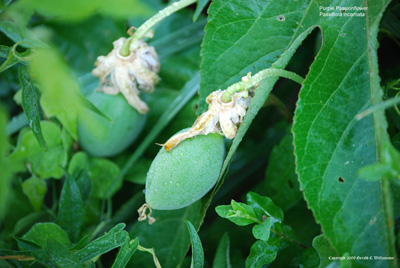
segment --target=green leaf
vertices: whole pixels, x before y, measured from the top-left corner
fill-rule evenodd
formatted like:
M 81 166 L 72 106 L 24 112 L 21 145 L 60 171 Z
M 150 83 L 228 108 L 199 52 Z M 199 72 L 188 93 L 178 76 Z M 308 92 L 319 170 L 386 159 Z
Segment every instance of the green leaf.
M 391 141 L 394 147 L 399 151 L 400 151 L 400 133 L 396 134 L 396 135 L 392 137 Z
M 348 268 L 348 266 L 342 265 L 341 262 L 337 261 L 336 261 L 332 263 L 325 267 L 328 268 Z
M 6 133 L 9 135 L 11 135 L 17 132 L 24 127 L 28 125 L 28 121 L 24 112 L 21 113 L 13 117 L 7 125 L 6 129 Z
M 138 209 L 144 202 L 144 196 L 143 192 L 139 191 L 134 194 L 121 206 L 114 212 L 113 211 L 113 216 L 111 220 L 110 224 L 114 225 L 118 223 L 119 222 L 126 222 L 132 219 L 132 211 L 134 211 Z
M 43 136 L 47 143 L 48 149 L 47 151 L 43 151 L 41 147 L 40 147 L 32 130 L 26 131 L 21 131 L 19 135 L 17 147 L 11 155 L 9 160 L 18 161 L 20 160 L 25 161 L 26 165 L 29 166 L 31 172 L 35 175 L 41 178 L 61 178 L 63 171 L 62 167 L 65 167 L 67 160 L 67 152 L 68 148 L 64 148 L 61 139 L 61 130 L 56 124 L 49 121 L 42 121 L 41 125 Z
M 274 261 L 278 252 L 281 240 L 281 238 L 272 238 L 268 241 L 258 240 L 252 246 L 250 250 L 250 253 L 246 260 L 246 268 L 261 268 L 265 265 Z
M 335 18 L 335 24 L 332 28 L 332 17 L 320 16 L 320 3 L 301 1 L 255 1 L 213 1 L 208 11 L 210 15 L 202 50 L 203 60 L 201 74 L 200 105 L 199 114 L 207 108 L 204 99 L 208 94 L 218 88 L 222 89 L 237 81 L 249 71 L 256 72 L 267 67 L 284 68 L 296 49 L 313 28 L 319 26 L 323 32 L 323 46 L 304 83 L 297 109 L 294 127 L 297 168 L 307 201 L 315 214 L 317 221 L 321 222 L 325 234 L 335 247 L 354 255 L 363 255 L 378 254 L 394 256 L 393 237 L 388 226 L 391 216 L 389 207 L 384 206 L 385 210 L 384 217 L 380 212 L 383 205 L 391 202 L 381 202 L 381 196 L 387 198 L 387 191 L 382 196 L 379 184 L 356 180 L 357 170 L 361 167 L 375 162 L 376 151 L 371 117 L 367 117 L 360 121 L 355 120 L 355 116 L 371 104 L 371 90 L 368 70 L 377 71 L 377 66 L 368 66 L 368 60 L 375 60 L 376 36 L 367 36 L 366 17 L 374 29 L 368 33 L 376 34 L 379 22 L 378 15 L 382 13 L 386 2 L 367 2 L 369 17 L 342 16 Z M 263 81 L 258 88 L 225 161 L 220 178 L 205 206 L 204 213 L 210 201 L 223 182 L 223 177 L 235 151 L 253 119 L 264 102 L 277 78 L 270 78 Z M 335 6 L 360 6 L 362 1 L 344 1 L 331 4 Z M 385 130 L 385 119 L 381 118 L 374 123 L 382 126 L 377 133 Z M 367 51 L 367 40 L 373 40 L 371 49 Z M 249 11 L 235 15 L 245 6 Z M 354 207 L 358 208 L 362 213 L 354 213 Z M 373 78 L 374 85 L 379 85 L 379 81 Z M 379 102 L 380 95 L 374 93 L 375 97 Z M 375 243 L 379 244 L 379 249 L 375 250 Z M 374 225 L 368 223 L 376 218 Z M 341 184 L 340 179 L 346 182 Z M 352 81 L 354 77 L 360 78 Z
M 36 212 L 32 212 L 20 218 L 15 224 L 13 230 L 13 235 L 16 236 L 20 236 L 27 232 L 35 223 L 42 222 L 47 222 L 52 220 L 52 218 L 48 213 L 48 212 L 41 210 L 43 211 Z
M 302 198 L 302 193 L 301 193 L 297 176 L 295 172 L 295 162 L 293 142 L 293 135 L 289 130 L 278 145 L 274 147 L 269 158 L 266 176 L 266 195 L 270 197 L 275 203 L 285 211 L 297 204 Z
M 125 180 L 134 183 L 144 185 L 146 182 L 147 174 L 153 161 L 153 159 L 145 158 L 146 157 L 142 157 L 135 163 L 137 164 L 133 165 L 125 176 Z M 121 156 L 124 157 L 124 156 L 125 155 Z
M 257 239 L 261 240 L 268 241 L 270 236 L 270 230 L 273 224 L 273 219 L 270 217 L 269 217 L 260 224 L 255 225 L 252 230 L 253 236 Z
M 96 265 L 94 261 L 92 261 L 88 263 L 85 267 L 86 268 L 96 268 Z
M 36 47 L 48 47 L 48 45 L 41 41 L 37 39 L 33 32 L 26 28 L 21 29 L 23 28 L 13 21 L 3 20 L 1 21 L 0 22 L 0 31 L 4 33 L 6 36 L 16 43 L 24 41 L 30 43 Z
M 14 234 L 12 231 L 16 228 L 16 225 L 21 219 L 34 212 L 34 210 L 29 200 L 23 192 L 22 187 L 22 183 L 13 183 L 12 187 L 9 187 L 7 193 L 9 197 L 7 200 L 7 204 L 5 212 L 3 216 L 5 220 L 2 222 L 4 231 L 1 232 L 1 237 L 5 239 L 12 239 L 12 235 L 16 235 L 20 236 L 27 232 L 31 228 L 33 224 L 27 226 L 22 232 L 18 234 Z M 13 162 L 7 162 L 4 164 L 8 164 Z M 7 170 L 8 166 L 4 169 Z M 42 219 L 44 222 L 45 218 Z
M 314 268 L 318 267 L 320 262 L 319 257 L 317 252 L 314 248 L 310 247 L 306 249 L 300 254 L 300 255 L 298 259 L 299 265 L 299 267 L 310 268 Z M 322 266 L 325 267 L 327 266 Z
M 318 254 L 320 259 L 320 263 L 318 267 L 321 268 L 326 267 L 334 261 L 329 257 L 341 257 L 337 255 L 339 254 L 338 253 L 332 246 L 323 234 L 319 235 L 319 236 L 315 237 L 312 243 L 313 247 L 314 247 Z
M 307 3 L 300 1 L 270 1 L 266 2 L 258 0 L 226 3 L 218 0 L 212 2 L 208 11 L 210 15 L 206 30 L 206 34 L 203 44 L 203 59 L 201 72 L 202 80 L 198 114 L 205 110 L 204 98 L 217 88 L 223 88 L 238 80 L 250 70 L 256 72 L 271 66 L 275 68 L 284 68 L 302 42 L 315 27 L 301 28 L 296 22 L 300 21 L 307 8 Z M 271 77 L 262 81 L 258 87 L 242 123 L 232 144 L 225 160 L 217 183 L 206 202 L 202 212 L 204 216 L 212 199 L 223 183 L 224 177 L 235 153 L 244 136 L 258 112 L 262 108 L 278 78 Z M 236 10 L 242 10 L 244 5 L 254 7 L 245 17 L 236 16 Z M 275 25 L 282 14 L 291 14 L 285 21 L 278 21 L 285 24 L 284 28 L 279 28 L 279 23 Z M 271 19 L 271 28 L 260 25 L 263 17 Z M 224 18 L 236 18 L 233 22 Z M 256 50 L 250 45 L 258 46 Z M 254 40 L 246 38 L 251 36 Z M 255 23 L 253 27 L 249 27 L 253 23 Z M 243 51 L 251 51 L 246 53 Z
M 120 223 L 114 227 L 106 234 L 96 239 L 79 251 L 76 254 L 80 260 L 81 263 L 85 263 L 113 249 L 121 246 L 128 241 L 129 243 L 129 236 L 127 232 L 122 229 L 126 228 L 124 223 Z
M 153 210 L 152 216 L 157 220 L 151 225 L 146 222 L 137 222 L 133 227 L 130 233 L 130 237 L 138 237 L 141 246 L 149 248 L 154 248 L 157 257 L 160 263 L 163 268 L 174 268 L 180 265 L 190 246 L 190 239 L 184 219 L 194 222 L 198 219 L 201 205 L 201 202 L 196 202 L 191 205 L 183 209 L 166 211 L 161 211 Z M 146 267 L 153 262 L 151 255 L 145 252 L 137 252 L 130 262 L 128 267 Z
M 212 267 L 215 268 L 231 268 L 230 255 L 230 242 L 229 238 L 228 233 L 225 233 L 222 237 L 218 245 L 217 251 L 215 255 Z
M 253 192 L 249 192 L 246 196 L 247 202 L 252 209 L 254 210 L 257 215 L 258 218 L 262 218 L 265 216 L 267 216 L 275 218 L 274 221 L 283 222 L 283 216 L 284 218 L 283 211 L 277 206 L 276 206 L 270 198 L 264 196 L 260 196 L 259 194 Z
M 192 247 L 192 251 L 191 268 L 203 268 L 204 264 L 204 254 L 203 249 L 200 238 L 198 235 L 196 230 L 191 222 L 187 220 L 185 220 L 186 223 L 189 231 L 191 242 Z
M 394 171 L 390 166 L 382 163 L 379 163 L 375 164 L 369 165 L 360 169 L 358 173 L 360 177 L 369 181 L 375 182 L 380 180 L 381 178 L 386 177 L 397 177 L 398 173 L 395 169 Z
M 0 45 L 0 58 L 5 58 L 7 59 L 9 57 L 10 47 L 2 45 Z
M 42 249 L 40 248 L 42 247 L 37 244 L 28 240 L 27 240 L 20 238 L 15 238 L 16 242 L 17 241 L 19 248 L 21 248 L 25 250 L 32 251 L 36 251 L 34 250 Z M 47 244 L 47 241 L 46 242 Z
M 54 223 L 49 222 L 47 223 L 36 223 L 27 233 L 22 236 L 22 239 L 32 242 L 38 245 L 43 248 L 46 246 L 48 241 L 53 241 L 57 242 L 62 245 L 69 247 L 71 243 L 66 232 L 58 225 Z
M 221 217 L 228 219 L 237 225 L 241 226 L 245 226 L 251 224 L 259 222 L 261 222 L 261 219 L 259 220 L 256 215 L 252 208 L 246 204 L 242 203 L 238 203 L 233 200 L 232 199 L 231 204 L 232 205 L 227 205 L 217 206 L 215 209 L 218 215 Z
M 119 167 L 111 161 L 107 159 L 97 158 L 93 157 L 89 157 L 86 153 L 82 152 L 77 152 L 73 157 L 70 162 L 68 172 L 74 176 L 78 175 L 82 172 L 86 172 L 91 182 L 92 195 L 98 198 L 106 198 L 110 197 L 121 187 L 122 181 L 118 175 L 120 171 Z
M 57 223 L 68 233 L 70 238 L 74 242 L 78 241 L 78 240 L 85 216 L 85 204 L 82 198 L 80 190 L 77 183 L 74 178 L 70 175 L 66 173 L 66 177 L 63 188 L 61 193 L 57 218 Z
M 74 177 L 79 188 L 81 194 L 82 200 L 85 205 L 88 203 L 90 195 L 91 195 L 92 184 L 87 171 L 85 170 L 83 170 L 75 176 Z
M 131 242 L 128 240 L 122 245 L 118 253 L 112 268 L 124 268 L 128 263 L 134 253 L 137 249 L 139 245 L 139 239 L 137 238 Z
M 400 30 L 399 28 L 400 24 L 400 20 L 398 16 L 400 9 L 400 4 L 397 2 L 393 1 L 393 5 L 389 6 L 388 10 L 384 13 L 384 15 L 382 19 L 381 27 L 388 30 L 389 32 L 398 38 L 400 38 Z
M 196 47 L 193 49 L 198 50 L 198 47 L 203 39 L 204 35 L 204 28 L 206 23 L 206 19 L 201 19 L 193 23 L 177 22 L 171 19 L 172 20 L 171 25 L 180 25 L 180 27 L 176 29 L 169 29 L 168 33 L 158 37 L 159 32 L 158 29 L 155 34 L 155 39 L 148 43 L 156 48 L 157 53 L 163 64 L 167 61 L 172 60 L 172 58 L 167 58 L 171 55 L 177 56 L 176 54 L 180 52 L 188 52 L 191 48 Z M 185 61 L 187 62 L 181 63 L 186 66 L 190 61 Z M 158 25 L 157 29 L 163 27 L 162 25 Z M 161 70 L 161 74 L 162 73 L 168 70 Z
M 28 198 L 35 210 L 38 211 L 41 209 L 43 203 L 44 197 L 47 191 L 47 186 L 45 181 L 41 179 L 37 178 L 33 176 L 22 183 L 23 192 Z
M 11 48 L 6 46 L 1 45 L 0 48 L 0 57 L 5 58 L 7 59 L 1 64 L 0 68 L 0 72 L 2 72 L 13 66 L 19 62 L 19 59 L 15 57 L 13 53 Z
M 119 38 L 126 35 L 126 24 L 125 20 L 114 20 L 100 16 L 95 16 L 77 23 L 69 23 L 65 24 L 57 23 L 51 23 L 50 26 L 58 34 L 54 36 L 54 42 L 61 50 L 66 61 L 73 69 L 75 73 L 89 73 L 90 77 L 96 81 L 96 88 L 99 82 L 99 79 L 91 74 L 91 70 L 95 67 L 94 64 L 98 56 L 103 55 L 107 55 L 113 47 L 112 43 Z M 101 34 L 101 38 L 97 37 Z
M 200 90 L 199 115 L 207 109 L 205 98 L 213 91 L 224 88 L 238 81 L 250 71 L 254 74 L 259 71 L 269 67 L 291 46 L 300 33 L 308 28 L 296 29 L 300 27 L 295 23 L 301 21 L 307 7 L 307 1 L 264 1 L 260 0 L 244 1 L 213 1 L 208 10 L 209 16 L 207 25 L 205 29 L 206 34 L 202 45 L 201 86 Z M 280 21 L 276 17 L 288 14 L 286 21 Z M 279 65 L 273 67 L 283 68 L 286 64 Z
M 39 102 L 36 90 L 35 89 L 30 75 L 24 66 L 20 66 L 18 70 L 19 75 L 19 79 L 22 87 L 22 106 L 28 120 L 30 126 L 39 144 L 43 150 L 47 150 L 47 145 L 45 141 L 41 130 L 40 121 L 40 117 Z
M 10 182 L 12 177 L 13 171 L 13 163 L 9 161 L 8 156 L 9 152 L 9 148 L 8 137 L 6 133 L 6 128 L 7 116 L 5 111 L 0 106 L 0 170 L 3 170 L 0 173 L 0 220 L 2 220 L 5 212 L 6 208 L 7 201 L 10 190 Z
M 372 115 L 357 121 L 356 116 L 371 106 L 379 103 L 381 99 L 376 55 L 377 43 L 376 36 L 381 16 L 388 1 L 354 1 L 327 2 L 326 6 L 363 6 L 368 8 L 363 16 L 338 16 L 332 25 L 332 17 L 320 16 L 319 4 L 311 2 L 301 26 L 308 27 L 312 24 L 318 24 L 323 34 L 322 48 L 311 67 L 299 96 L 293 128 L 295 150 L 300 184 L 309 207 L 312 209 L 317 222 L 321 224 L 325 236 L 341 256 L 347 253 L 351 256 L 367 256 L 374 255 L 395 256 L 393 233 L 388 221 L 392 218 L 390 204 L 387 184 L 362 180 L 357 173 L 360 168 L 378 162 L 380 153 L 377 148 L 382 148 L 386 133 L 386 120 L 381 109 Z M 391 261 L 384 261 L 379 263 L 355 260 L 352 265 L 375 267 L 391 267 L 395 264 Z
M 67 268 L 74 267 L 78 268 L 83 266 L 79 261 L 79 259 L 64 246 L 56 241 L 48 240 L 44 248 L 33 252 L 33 256 L 35 257 L 35 260 L 52 268 Z
M 203 10 L 207 4 L 208 4 L 209 0 L 198 0 L 197 3 L 196 9 L 194 14 L 193 17 L 193 21 L 195 22 L 198 18 Z
M 87 113 L 87 109 L 95 112 L 101 116 L 106 117 L 95 107 L 80 94 L 78 85 L 74 80 L 68 68 L 63 61 L 60 54 L 56 51 L 52 49 L 43 49 L 37 48 L 33 54 L 30 64 L 31 71 L 35 78 L 35 81 L 39 84 L 39 88 L 42 92 L 40 103 L 46 115 L 49 117 L 55 116 L 63 125 L 68 131 L 71 136 L 76 140 L 77 138 L 77 116 L 81 113 Z
M 291 241 L 295 241 L 299 242 L 297 244 L 303 247 L 307 247 L 306 245 L 300 244 L 302 243 L 298 241 L 300 240 L 296 232 L 291 226 L 287 225 L 283 225 L 281 229 L 282 230 L 277 230 L 284 235 L 282 236 L 289 239 L 282 239 L 280 246 L 280 248 L 281 250 L 293 245 L 294 243 Z M 277 229 L 276 227 L 275 230 Z
M 44 16 L 51 17 L 64 22 L 82 20 L 97 13 L 108 16 L 111 16 L 115 18 L 124 18 L 144 13 L 148 14 L 147 6 L 142 1 L 136 0 L 131 1 L 123 0 L 117 0 L 112 2 L 112 3 L 106 0 L 82 1 L 76 0 L 62 0 L 55 2 L 51 0 L 46 0 L 38 2 L 34 0 L 24 0 L 20 2 L 20 8 L 32 9 Z
M 74 251 L 78 251 L 82 249 L 90 243 L 91 239 L 91 234 L 86 234 L 88 235 L 83 236 L 74 246 L 69 249 L 69 250 Z

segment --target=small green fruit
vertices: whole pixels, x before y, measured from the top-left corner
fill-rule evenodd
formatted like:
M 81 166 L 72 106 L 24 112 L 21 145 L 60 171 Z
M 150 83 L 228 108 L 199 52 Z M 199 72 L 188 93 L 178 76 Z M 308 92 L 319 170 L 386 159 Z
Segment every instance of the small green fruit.
M 99 92 L 94 92 L 87 97 L 101 112 L 103 112 L 110 120 L 90 111 L 84 114 L 80 115 L 78 122 L 78 137 L 81 147 L 87 152 L 94 156 L 105 157 L 116 155 L 128 147 L 137 137 L 140 133 L 146 121 L 146 116 L 138 113 L 134 108 L 130 106 L 121 94 L 115 95 L 110 95 Z
M 200 135 L 183 141 L 176 147 L 170 151 L 161 148 L 153 162 L 147 175 L 146 184 L 146 202 L 152 209 L 167 210 L 178 209 L 190 205 L 204 196 L 215 184 L 219 176 L 224 159 L 225 153 L 225 149 L 222 135 L 217 134 L 210 134 L 206 135 Z

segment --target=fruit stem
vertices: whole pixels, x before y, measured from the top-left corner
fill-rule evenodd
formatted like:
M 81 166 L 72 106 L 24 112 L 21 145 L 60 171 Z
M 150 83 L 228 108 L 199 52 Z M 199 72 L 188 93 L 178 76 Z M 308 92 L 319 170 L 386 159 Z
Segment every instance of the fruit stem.
M 221 100 L 226 103 L 231 101 L 231 97 L 234 93 L 239 92 L 250 89 L 257 86 L 260 82 L 266 78 L 271 77 L 277 76 L 286 78 L 298 83 L 302 84 L 305 79 L 295 73 L 285 70 L 281 69 L 269 68 L 259 72 L 252 77 L 250 72 L 244 78 L 243 76 L 242 81 L 236 83 L 228 87 L 225 92 Z
M 198 0 L 180 0 L 173 3 L 165 8 L 161 10 L 155 15 L 149 19 L 138 28 L 132 36 L 127 39 L 121 48 L 120 52 L 121 56 L 127 57 L 130 53 L 129 49 L 131 43 L 133 39 L 139 40 L 145 36 L 149 32 L 151 28 L 155 26 L 156 24 L 172 14 L 187 6 L 196 2 Z

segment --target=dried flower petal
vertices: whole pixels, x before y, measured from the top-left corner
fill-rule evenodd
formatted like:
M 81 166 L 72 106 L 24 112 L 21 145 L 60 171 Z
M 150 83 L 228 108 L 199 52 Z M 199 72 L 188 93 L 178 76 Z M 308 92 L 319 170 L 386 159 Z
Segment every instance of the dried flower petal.
M 143 221 L 147 219 L 148 219 L 148 222 L 150 225 L 154 223 L 156 220 L 154 217 L 151 217 L 152 211 L 151 207 L 147 204 L 145 203 L 137 210 L 139 214 L 138 222 L 139 221 Z M 149 212 L 147 215 L 146 212 L 148 208 Z
M 134 40 L 134 47 L 131 46 L 129 55 L 125 57 L 120 55 L 120 50 L 127 38 L 120 38 L 114 42 L 114 49 L 106 56 L 99 56 L 95 64 L 96 68 L 92 71 L 93 75 L 100 78 L 101 86 L 99 90 L 105 93 L 114 95 L 121 92 L 127 100 L 129 104 L 143 114 L 148 112 L 148 105 L 140 99 L 138 87 L 143 90 L 150 93 L 154 90 L 154 86 L 159 80 L 158 73 L 160 66 L 156 52 L 153 47 L 148 46 L 143 40 Z
M 167 151 L 171 150 L 184 140 L 199 135 L 206 135 L 210 133 L 218 133 L 225 136 L 229 139 L 233 139 L 236 135 L 238 127 L 237 126 L 242 122 L 245 115 L 251 99 L 246 92 L 234 93 L 231 98 L 231 101 L 226 103 L 222 101 L 222 97 L 225 91 L 218 90 L 213 92 L 206 98 L 206 102 L 209 103 L 208 111 L 199 116 L 193 125 L 188 131 L 177 134 L 170 138 L 165 144 L 161 144 Z

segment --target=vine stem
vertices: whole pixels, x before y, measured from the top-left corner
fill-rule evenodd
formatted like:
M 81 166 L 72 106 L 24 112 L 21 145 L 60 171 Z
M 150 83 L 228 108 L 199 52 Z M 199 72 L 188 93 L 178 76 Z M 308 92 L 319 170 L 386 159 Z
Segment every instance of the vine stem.
M 8 256 L 0 256 L 0 260 L 8 260 L 25 261 L 34 261 L 35 259 L 34 257 L 22 255 L 10 255 Z
M 277 232 L 275 229 L 271 228 L 271 231 L 284 239 L 292 243 L 293 244 L 297 245 L 303 248 L 308 248 L 307 246 L 300 242 L 292 239 L 286 236 L 285 234 Z
M 283 239 L 284 239 L 292 243 L 293 244 L 297 245 L 304 248 L 308 248 L 307 246 L 300 242 L 295 240 L 288 237 L 283 233 L 281 233 L 277 231 L 273 228 L 270 228 L 271 232 L 272 232 L 279 236 Z M 254 221 L 258 224 L 262 224 L 263 222 L 260 220 L 256 218 L 252 217 L 249 217 L 245 219 L 250 219 Z
M 129 49 L 131 43 L 133 39 L 139 40 L 145 36 L 155 25 L 164 19 L 177 11 L 186 7 L 187 6 L 197 2 L 197 0 L 180 0 L 172 4 L 161 10 L 155 15 L 149 19 L 138 28 L 132 36 L 127 39 L 121 48 L 120 53 L 123 56 L 128 56 L 130 52 Z
M 138 246 L 138 250 L 143 252 L 147 252 L 151 254 L 152 254 L 154 263 L 155 264 L 157 268 L 162 268 L 159 262 L 157 257 L 156 256 L 155 251 L 152 247 L 151 249 L 143 247 L 139 245 Z
M 247 76 L 242 78 L 242 81 L 236 83 L 228 87 L 222 97 L 222 101 L 226 103 L 231 101 L 231 97 L 234 93 L 246 90 L 256 86 L 263 80 L 266 78 L 275 76 L 282 77 L 289 79 L 300 84 L 302 84 L 305 79 L 295 73 L 286 70 L 273 68 L 269 68 L 259 72 L 252 77 L 250 72 Z

